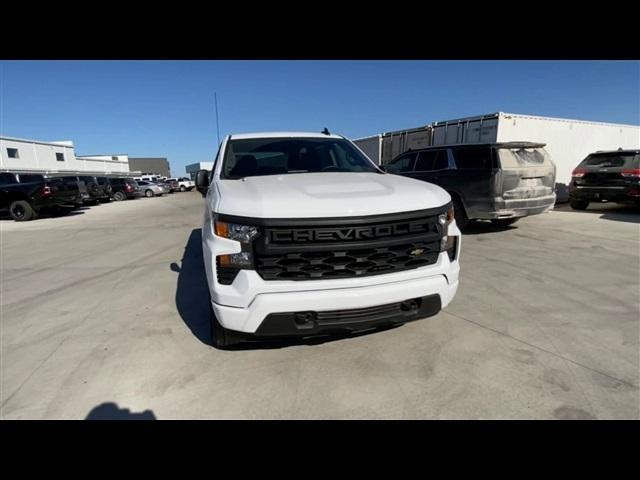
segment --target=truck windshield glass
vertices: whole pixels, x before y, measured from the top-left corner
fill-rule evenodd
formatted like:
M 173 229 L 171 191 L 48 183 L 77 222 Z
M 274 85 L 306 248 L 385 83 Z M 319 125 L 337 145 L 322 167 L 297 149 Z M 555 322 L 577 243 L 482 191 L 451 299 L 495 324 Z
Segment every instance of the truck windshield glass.
M 262 139 L 246 139 L 232 140 L 228 143 L 223 163 L 222 178 L 235 179 L 252 176 L 277 175 L 298 173 L 321 172 L 378 172 L 377 168 L 361 153 L 347 141 L 342 139 L 302 138 L 264 138 Z
M 640 164 L 640 155 L 633 153 L 621 153 L 611 152 L 613 153 L 593 154 L 588 156 L 580 165 L 582 167 L 607 167 L 614 168 L 618 167 L 633 168 L 639 168 Z

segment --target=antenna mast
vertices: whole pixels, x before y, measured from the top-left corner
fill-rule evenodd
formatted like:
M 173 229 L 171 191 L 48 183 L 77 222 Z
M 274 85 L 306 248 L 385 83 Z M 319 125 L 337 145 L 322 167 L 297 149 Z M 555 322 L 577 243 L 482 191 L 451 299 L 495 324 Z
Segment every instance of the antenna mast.
M 218 107 L 217 100 L 217 92 L 214 92 L 215 109 L 216 117 L 216 128 L 217 132 L 218 144 L 220 144 L 219 127 Z

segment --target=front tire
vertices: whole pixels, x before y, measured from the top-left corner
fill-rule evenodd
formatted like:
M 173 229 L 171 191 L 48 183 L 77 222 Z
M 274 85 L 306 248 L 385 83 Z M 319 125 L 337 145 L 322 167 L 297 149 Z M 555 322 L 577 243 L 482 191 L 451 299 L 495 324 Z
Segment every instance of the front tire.
M 10 215 L 14 221 L 28 221 L 37 218 L 37 213 L 29 203 L 28 201 L 22 200 L 16 200 L 11 203 L 9 207 L 9 211 Z
M 589 204 L 589 201 L 583 200 L 574 199 L 570 199 L 570 205 L 572 209 L 577 210 L 586 210 Z
M 501 227 L 506 227 L 511 225 L 515 223 L 519 220 L 519 216 L 515 218 L 496 219 L 492 219 L 491 222 L 494 226 Z
M 180 187 L 180 192 L 184 192 L 186 191 L 186 187 L 183 185 L 181 186 Z
M 454 208 L 454 215 L 457 226 L 461 230 L 467 227 L 471 223 L 467 215 L 463 205 L 459 199 L 455 199 L 453 202 Z
M 121 201 L 125 200 L 126 197 L 124 193 L 120 191 L 118 191 L 113 195 L 113 199 L 118 202 Z
M 154 194 L 152 190 L 149 189 L 145 191 L 145 196 L 148 198 L 150 198 L 154 196 Z

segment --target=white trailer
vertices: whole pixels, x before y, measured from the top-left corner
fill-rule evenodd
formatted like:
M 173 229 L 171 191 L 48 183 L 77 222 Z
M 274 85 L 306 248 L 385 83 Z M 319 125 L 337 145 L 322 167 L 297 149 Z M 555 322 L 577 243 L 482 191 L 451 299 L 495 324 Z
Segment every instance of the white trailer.
M 431 125 L 421 127 L 384 133 L 373 136 L 352 140 L 375 164 L 385 164 L 400 154 L 412 149 L 418 149 L 431 144 Z

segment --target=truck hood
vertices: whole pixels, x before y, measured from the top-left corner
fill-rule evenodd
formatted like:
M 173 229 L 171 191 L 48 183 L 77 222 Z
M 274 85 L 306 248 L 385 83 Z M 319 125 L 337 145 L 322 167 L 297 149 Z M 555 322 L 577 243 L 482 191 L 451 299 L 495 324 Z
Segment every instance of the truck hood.
M 452 200 L 448 193 L 436 185 L 392 174 L 366 173 L 323 172 L 249 177 L 238 180 L 217 180 L 215 186 L 218 199 L 213 210 L 223 214 L 263 218 L 303 218 L 361 216 L 419 210 L 443 206 Z

